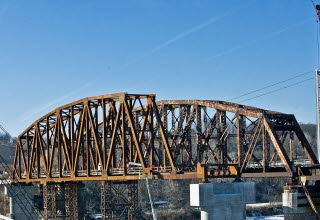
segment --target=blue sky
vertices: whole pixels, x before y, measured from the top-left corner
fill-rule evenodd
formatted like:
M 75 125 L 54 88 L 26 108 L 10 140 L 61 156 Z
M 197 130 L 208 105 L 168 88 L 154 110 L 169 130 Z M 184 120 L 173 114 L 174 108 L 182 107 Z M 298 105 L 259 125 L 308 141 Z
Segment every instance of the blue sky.
M 17 136 L 30 124 L 43 115 L 59 106 L 84 97 L 124 91 L 131 93 L 157 93 L 157 99 L 205 99 L 226 100 L 315 69 L 317 65 L 317 33 L 315 12 L 310 1 L 304 0 L 270 0 L 266 1 L 254 0 L 243 1 L 199 0 L 189 1 L 153 0 L 108 1 L 88 0 L 66 1 L 0 0 L 0 90 L 1 94 L 0 123 L 13 135 Z M 243 104 L 295 114 L 299 122 L 315 123 L 315 92 L 314 79 L 302 83 L 274 93 L 247 101 Z M 313 72 L 290 81 L 232 101 L 237 102 L 313 77 Z

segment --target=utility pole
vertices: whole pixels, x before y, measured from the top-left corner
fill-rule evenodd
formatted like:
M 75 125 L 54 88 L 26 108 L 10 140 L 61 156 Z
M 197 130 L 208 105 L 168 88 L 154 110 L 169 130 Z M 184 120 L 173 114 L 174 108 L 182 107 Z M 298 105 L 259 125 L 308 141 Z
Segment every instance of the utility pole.
M 320 88 L 320 84 L 319 80 L 320 74 L 320 70 L 318 69 L 315 70 L 316 88 L 316 107 L 317 113 L 316 111 L 317 123 L 317 152 L 318 160 L 320 160 L 320 105 L 319 101 L 320 102 L 319 98 L 320 98 L 319 92 Z

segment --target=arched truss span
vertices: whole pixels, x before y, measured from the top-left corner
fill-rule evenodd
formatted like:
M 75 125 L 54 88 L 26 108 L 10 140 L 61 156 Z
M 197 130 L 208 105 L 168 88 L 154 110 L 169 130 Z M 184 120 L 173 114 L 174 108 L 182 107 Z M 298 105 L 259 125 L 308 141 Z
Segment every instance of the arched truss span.
M 311 148 L 294 116 L 226 102 L 205 100 L 176 100 L 155 102 L 155 95 L 140 95 L 123 93 L 113 94 L 88 98 L 77 101 L 61 107 L 49 113 L 35 122 L 19 136 L 14 159 L 14 172 L 17 181 L 24 182 L 103 180 L 121 180 L 138 179 L 145 175 L 155 178 L 176 179 L 238 176 L 247 177 L 292 176 L 294 171 L 293 166 L 304 159 L 313 164 L 318 162 Z

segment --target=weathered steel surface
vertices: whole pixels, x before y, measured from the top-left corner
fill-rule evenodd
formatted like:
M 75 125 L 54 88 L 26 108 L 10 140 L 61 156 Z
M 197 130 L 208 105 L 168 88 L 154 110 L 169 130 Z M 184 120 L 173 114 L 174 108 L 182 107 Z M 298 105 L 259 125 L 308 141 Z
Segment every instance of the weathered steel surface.
M 18 138 L 14 160 L 14 165 L 13 169 L 16 181 L 23 182 L 83 181 L 90 180 L 134 180 L 147 176 L 157 179 L 180 179 L 220 177 L 248 177 L 293 176 L 293 167 L 296 159 L 306 158 L 313 164 L 319 163 L 294 116 L 277 112 L 222 101 L 200 100 L 177 100 L 156 102 L 154 94 L 143 95 L 122 93 L 113 94 L 86 98 L 63 106 L 54 110 L 33 123 Z

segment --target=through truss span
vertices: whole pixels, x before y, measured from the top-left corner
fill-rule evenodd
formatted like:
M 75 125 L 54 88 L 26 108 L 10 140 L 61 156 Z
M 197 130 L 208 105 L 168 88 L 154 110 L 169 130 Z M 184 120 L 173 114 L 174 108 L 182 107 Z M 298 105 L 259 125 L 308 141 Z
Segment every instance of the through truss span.
M 40 182 L 102 180 L 136 180 L 146 176 L 158 179 L 191 179 L 195 178 L 204 179 L 216 177 L 293 177 L 296 172 L 295 166 L 300 164 L 318 164 L 318 160 L 313 152 L 294 115 L 281 113 L 223 101 L 205 100 L 167 100 L 156 102 L 154 94 L 137 94 L 118 93 L 114 94 L 85 98 L 57 108 L 36 121 L 20 134 L 17 141 L 13 170 L 16 182 Z

